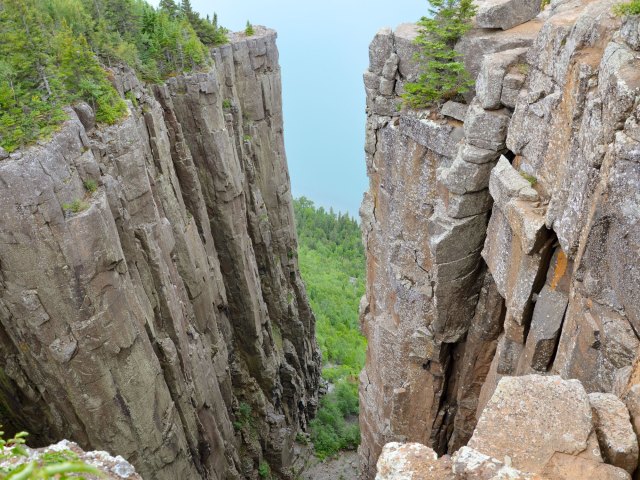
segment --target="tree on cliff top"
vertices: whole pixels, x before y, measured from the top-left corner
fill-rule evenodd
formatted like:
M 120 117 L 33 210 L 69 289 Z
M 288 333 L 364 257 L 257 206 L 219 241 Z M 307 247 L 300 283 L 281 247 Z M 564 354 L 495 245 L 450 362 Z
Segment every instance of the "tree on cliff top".
M 439 100 L 451 99 L 466 91 L 473 85 L 473 81 L 460 60 L 460 56 L 454 49 L 456 43 L 471 27 L 471 20 L 477 9 L 472 0 L 428 0 L 430 5 L 430 17 L 422 17 L 418 23 L 421 32 L 415 41 L 421 48 L 416 55 L 416 60 L 421 64 L 421 72 L 417 82 L 405 84 L 405 93 L 403 97 L 407 105 L 413 108 L 424 108 Z

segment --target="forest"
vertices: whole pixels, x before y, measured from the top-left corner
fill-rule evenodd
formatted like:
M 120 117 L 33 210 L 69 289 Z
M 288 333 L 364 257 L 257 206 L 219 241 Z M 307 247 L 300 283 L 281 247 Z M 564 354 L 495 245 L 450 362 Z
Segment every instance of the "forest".
M 358 375 L 365 362 L 366 341 L 360 331 L 358 315 L 359 302 L 365 290 L 365 259 L 359 226 L 356 220 L 345 214 L 335 213 L 316 206 L 306 197 L 294 200 L 294 204 L 299 243 L 299 257 L 300 269 L 317 322 L 316 329 L 317 339 L 323 355 L 323 377 L 329 384 L 328 392 L 322 399 L 318 414 L 311 424 L 311 439 L 318 457 L 324 458 L 345 449 L 355 449 L 359 443 L 360 435 L 357 421 L 358 409 Z
M 112 124 L 127 113 L 126 104 L 111 85 L 108 67 L 125 65 L 135 70 L 139 77 L 148 82 L 159 82 L 172 75 L 206 66 L 211 60 L 207 47 L 227 42 L 226 30 L 218 25 L 217 16 L 203 18 L 192 9 L 190 0 L 162 0 L 157 10 L 143 0 L 0 0 L 0 147 L 9 152 L 50 135 L 66 117 L 64 107 L 74 102 L 85 101 L 92 106 L 100 123 Z

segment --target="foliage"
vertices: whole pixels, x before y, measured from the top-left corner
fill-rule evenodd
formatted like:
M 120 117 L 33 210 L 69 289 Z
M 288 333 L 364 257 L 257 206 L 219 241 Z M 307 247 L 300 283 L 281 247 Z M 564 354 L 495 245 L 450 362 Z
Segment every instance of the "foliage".
M 73 474 L 80 473 L 99 475 L 99 473 L 95 468 L 80 461 L 75 453 L 66 450 L 64 451 L 43 453 L 38 460 L 34 460 L 18 465 L 5 467 L 0 470 L 0 480 L 43 480 L 47 479 L 68 480 L 79 477 Z M 24 446 L 27 435 L 25 431 L 19 433 L 9 440 L 4 440 L 4 432 L 0 432 L 0 460 L 5 461 L 29 456 Z
M 311 423 L 311 437 L 317 455 L 322 458 L 332 455 L 343 449 L 356 447 L 359 442 L 358 424 L 353 422 L 358 413 L 358 394 L 357 377 L 364 364 L 366 341 L 359 331 L 358 311 L 359 301 L 364 292 L 365 257 L 358 223 L 347 215 L 316 207 L 310 200 L 302 197 L 294 201 L 294 206 L 299 242 L 299 263 L 311 305 L 317 319 L 316 334 L 324 358 L 323 377 L 333 384 L 333 390 L 322 398 L 318 415 Z
M 238 407 L 236 414 L 236 420 L 234 423 L 235 430 L 239 430 L 245 427 L 251 426 L 253 422 L 252 413 L 252 409 L 250 405 L 244 402 L 241 402 Z
M 76 214 L 86 210 L 89 208 L 89 205 L 85 202 L 79 199 L 75 199 L 70 203 L 65 203 L 62 207 L 64 211 Z
M 98 186 L 96 181 L 92 179 L 89 179 L 83 182 L 83 183 L 85 190 L 90 194 L 94 194 L 97 190 Z
M 93 105 L 98 123 L 113 124 L 127 114 L 127 105 L 112 86 L 110 74 L 104 67 L 125 64 L 134 69 L 144 80 L 156 82 L 180 72 L 193 70 L 206 65 L 211 61 L 207 46 L 227 43 L 227 30 L 219 26 L 216 14 L 211 21 L 193 11 L 188 0 L 179 5 L 173 0 L 162 0 L 159 8 L 155 9 L 144 0 L 1 0 L 0 5 L 0 146 L 10 152 L 51 134 L 66 117 L 63 107 L 81 100 Z
M 317 417 L 310 422 L 311 430 L 311 439 L 317 456 L 322 459 L 335 454 L 341 450 L 350 449 L 356 449 L 360 442 L 359 423 L 347 420 L 354 420 L 358 413 L 358 385 L 354 378 L 340 380 L 335 385 L 334 390 L 326 395 L 321 399 Z
M 541 10 L 545 8 L 550 4 L 551 0 L 542 0 L 541 5 Z
M 616 15 L 623 16 L 640 15 L 640 0 L 631 0 L 630 2 L 619 4 L 614 7 L 614 11 Z
M 467 91 L 473 85 L 473 81 L 460 60 L 460 55 L 454 49 L 456 43 L 471 27 L 471 20 L 477 9 L 472 0 L 428 0 L 431 6 L 429 10 L 431 17 L 422 17 L 418 24 L 421 28 L 418 36 L 415 41 L 421 48 L 415 59 L 421 64 L 421 73 L 416 83 L 405 84 L 405 93 L 403 97 L 407 105 L 413 108 L 424 108 L 440 100 L 452 99 L 458 95 Z
M 263 461 L 259 464 L 258 471 L 260 478 L 269 479 L 271 478 L 271 470 L 269 464 Z
M 532 187 L 534 187 L 537 183 L 538 181 L 536 177 L 523 172 L 520 172 L 520 174 L 523 178 L 529 182 Z
M 248 21 L 247 20 L 245 31 L 245 35 L 248 36 L 253 36 L 255 33 L 253 25 Z

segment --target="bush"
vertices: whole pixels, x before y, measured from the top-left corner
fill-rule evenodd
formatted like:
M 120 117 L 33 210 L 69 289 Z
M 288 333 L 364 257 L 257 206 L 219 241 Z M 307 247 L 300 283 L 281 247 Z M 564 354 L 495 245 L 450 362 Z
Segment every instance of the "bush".
M 324 360 L 322 376 L 334 385 L 333 391 L 322 398 L 317 416 L 311 423 L 311 438 L 317 456 L 324 458 L 345 449 L 353 449 L 358 446 L 360 437 L 358 424 L 352 421 L 354 416 L 358 414 L 358 393 L 357 376 L 364 365 L 366 341 L 359 331 L 358 307 L 360 299 L 364 292 L 365 258 L 358 222 L 346 215 L 316 207 L 310 200 L 303 197 L 293 201 L 300 248 L 298 254 L 301 272 L 316 319 L 316 335 Z
M 269 479 L 271 478 L 271 472 L 269 464 L 263 461 L 264 462 L 261 462 L 258 468 L 258 473 L 260 477 L 260 478 Z
M 88 209 L 89 205 L 85 202 L 79 199 L 76 199 L 72 202 L 63 204 L 63 209 L 65 212 L 77 214 Z
M 77 473 L 86 473 L 99 476 L 97 469 L 78 460 L 76 454 L 70 451 L 53 452 L 43 453 L 38 460 L 32 460 L 24 463 L 3 468 L 0 472 L 0 479 L 40 480 L 51 479 L 64 480 L 76 478 L 82 478 L 75 475 Z M 27 433 L 22 431 L 9 440 L 4 440 L 4 432 L 0 432 L 0 460 L 8 460 L 13 458 L 28 457 L 28 454 L 24 446 Z
M 415 42 L 422 48 L 416 56 L 416 60 L 420 63 L 421 73 L 416 83 L 405 84 L 405 92 L 403 97 L 407 105 L 413 108 L 424 108 L 438 101 L 451 99 L 467 91 L 473 85 L 473 81 L 460 60 L 460 55 L 454 49 L 456 43 L 471 27 L 471 20 L 477 9 L 472 0 L 429 0 L 431 17 L 424 17 L 417 23 L 420 27 L 420 33 Z
M 351 450 L 356 449 L 360 442 L 359 426 L 357 422 L 348 421 L 349 417 L 357 416 L 359 411 L 358 388 L 356 379 L 341 379 L 335 386 L 334 390 L 322 398 L 316 418 L 310 422 L 311 430 L 311 439 L 317 456 L 322 459 L 334 455 L 340 451 L 347 449 Z
M 98 186 L 96 181 L 92 179 L 89 179 L 83 182 L 83 183 L 85 190 L 90 194 L 94 194 L 97 190 Z
M 640 15 L 640 0 L 632 0 L 631 2 L 619 4 L 614 7 L 614 11 L 617 15 L 621 16 Z
M 252 25 L 249 21 L 247 21 L 245 31 L 245 35 L 248 36 L 253 36 L 255 33 L 254 29 Z

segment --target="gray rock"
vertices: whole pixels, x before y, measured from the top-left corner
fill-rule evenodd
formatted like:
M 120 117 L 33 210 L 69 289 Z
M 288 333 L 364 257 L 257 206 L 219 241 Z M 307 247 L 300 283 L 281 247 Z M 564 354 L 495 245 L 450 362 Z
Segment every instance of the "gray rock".
M 467 113 L 468 105 L 457 102 L 451 101 L 447 101 L 441 108 L 441 114 L 455 119 L 460 121 L 464 121 Z
M 461 195 L 486 189 L 489 185 L 489 180 L 494 164 L 490 162 L 481 164 L 470 163 L 463 161 L 460 157 L 456 157 L 451 167 L 445 170 L 442 176 L 442 182 L 450 192 Z
M 501 104 L 509 108 L 514 109 L 517 103 L 519 95 L 525 83 L 526 78 L 524 74 L 520 73 L 507 73 L 504 77 L 502 84 L 502 91 L 500 100 Z
M 567 295 L 554 289 L 549 286 L 545 286 L 538 296 L 535 306 L 531 323 L 531 327 L 527 338 L 526 349 L 530 351 L 530 364 L 532 369 L 543 372 L 546 372 L 552 361 L 561 331 L 562 324 L 568 301 Z
M 628 46 L 635 50 L 640 50 L 640 17 L 636 16 L 626 16 L 623 21 L 620 31 L 621 38 L 626 42 Z
M 449 193 L 447 200 L 447 214 L 453 218 L 464 218 L 484 213 L 490 210 L 493 204 L 493 200 L 487 188 L 477 192 L 462 194 Z
M 492 150 L 483 149 L 467 143 L 463 143 L 458 151 L 458 155 L 463 161 L 471 163 L 480 164 L 491 162 L 495 162 L 499 158 L 500 154 Z
M 576 455 L 586 450 L 592 427 L 591 409 L 586 392 L 580 382 L 575 380 L 564 380 L 557 376 L 546 377 L 535 375 L 528 375 L 520 377 L 505 377 L 500 381 L 496 390 L 483 412 L 468 446 L 484 454 L 497 458 L 510 458 L 512 467 L 533 473 L 539 473 L 554 454 L 561 453 Z
M 540 10 L 541 4 L 541 0 L 478 0 L 479 6 L 476 21 L 477 26 L 483 28 L 498 28 L 504 30 L 508 30 L 516 26 L 529 21 L 536 17 Z
M 538 193 L 532 188 L 530 183 L 516 170 L 513 167 L 505 157 L 502 155 L 491 174 L 491 178 L 489 184 L 491 194 L 495 201 L 500 207 L 504 207 L 511 201 L 515 199 L 530 201 L 536 201 L 539 197 Z
M 601 393 L 591 393 L 588 398 L 593 411 L 594 423 L 598 439 L 604 460 L 608 463 L 623 469 L 630 473 L 634 472 L 638 464 L 638 456 L 639 452 L 638 441 L 631 424 L 629 413 L 624 403 L 613 394 Z
M 516 66 L 520 64 L 524 61 L 527 51 L 526 47 L 517 49 L 508 50 L 488 55 L 485 56 L 478 76 L 476 82 L 476 93 L 481 105 L 484 109 L 499 109 L 501 106 L 501 101 L 504 78 L 507 72 L 512 66 Z
M 320 358 L 314 336 L 315 322 L 297 266 L 297 245 L 289 179 L 284 148 L 279 67 L 275 32 L 258 26 L 253 37 L 231 35 L 229 44 L 211 50 L 215 62 L 206 70 L 174 77 L 162 85 L 144 85 L 129 72 L 114 69 L 114 82 L 119 91 L 130 91 L 144 103 L 115 125 L 93 127 L 92 115 L 83 105 L 49 138 L 0 162 L 0 369 L 3 373 L 2 402 L 12 405 L 0 413 L 2 424 L 26 429 L 42 443 L 67 436 L 85 445 L 97 445 L 131 460 L 142 477 L 156 479 L 257 478 L 256 466 L 267 457 L 273 471 L 284 472 L 291 466 L 295 432 L 307 423 L 317 408 Z M 240 401 L 252 408 L 252 434 L 237 432 L 234 425 Z M 87 203 L 80 213 L 65 213 L 65 204 L 78 200 Z M 82 183 L 92 178 L 100 187 L 91 195 Z M 132 473 L 124 463 L 115 469 L 122 474 Z M 222 109 L 225 98 L 234 106 Z
M 95 127 L 96 123 L 95 114 L 93 110 L 86 102 L 80 102 L 74 105 L 73 104 L 73 109 L 76 113 L 85 130 L 89 131 Z
M 510 117 L 509 112 L 505 109 L 492 111 L 484 110 L 477 100 L 470 104 L 464 124 L 465 137 L 467 142 L 472 145 L 481 148 L 497 152 L 505 148 L 505 144 Z
M 543 23 L 532 22 L 525 28 L 519 28 L 509 31 L 497 31 L 480 28 L 471 30 L 460 40 L 456 46 L 456 51 L 460 52 L 464 60 L 464 63 L 472 78 L 476 78 L 479 72 L 484 57 L 489 54 L 512 49 L 529 47 L 537 36 L 539 31 Z

